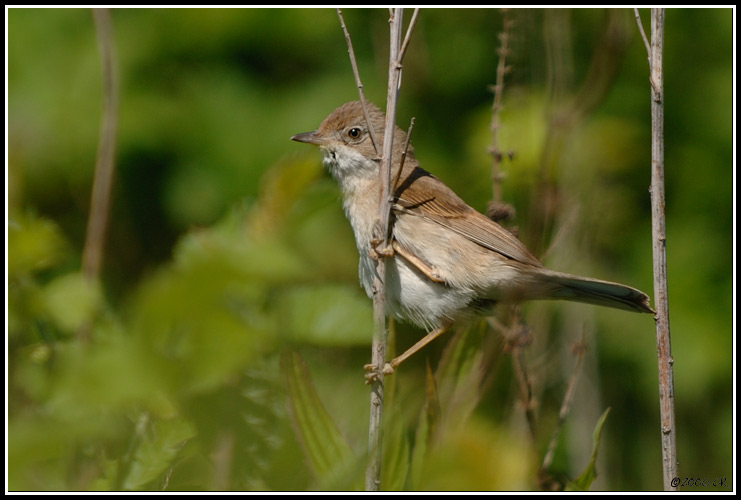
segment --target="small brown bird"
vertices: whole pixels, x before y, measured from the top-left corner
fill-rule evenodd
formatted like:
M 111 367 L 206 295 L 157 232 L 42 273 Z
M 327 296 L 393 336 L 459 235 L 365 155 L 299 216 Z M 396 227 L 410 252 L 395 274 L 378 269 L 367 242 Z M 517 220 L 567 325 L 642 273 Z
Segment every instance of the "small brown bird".
M 410 146 L 399 173 L 406 134 L 395 126 L 390 178 L 399 180 L 391 188 L 393 195 L 391 226 L 392 256 L 386 259 L 385 278 L 387 313 L 427 329 L 429 333 L 409 350 L 385 365 L 382 373 L 389 374 L 405 359 L 445 331 L 454 321 L 490 314 L 496 303 L 543 299 L 563 299 L 652 314 L 648 296 L 639 290 L 616 283 L 571 275 L 546 269 L 516 237 L 493 221 L 469 206 L 441 181 L 420 167 Z M 380 188 L 378 155 L 371 141 L 360 101 L 345 104 L 333 111 L 315 131 L 293 135 L 292 140 L 317 145 L 323 153 L 323 161 L 339 185 L 346 214 L 353 229 L 360 257 L 359 278 L 368 295 L 372 298 L 372 283 L 376 272 L 377 254 L 372 241 L 379 208 Z M 367 102 L 369 118 L 379 142 L 383 139 L 385 115 L 375 106 Z M 379 376 L 372 372 L 369 379 Z

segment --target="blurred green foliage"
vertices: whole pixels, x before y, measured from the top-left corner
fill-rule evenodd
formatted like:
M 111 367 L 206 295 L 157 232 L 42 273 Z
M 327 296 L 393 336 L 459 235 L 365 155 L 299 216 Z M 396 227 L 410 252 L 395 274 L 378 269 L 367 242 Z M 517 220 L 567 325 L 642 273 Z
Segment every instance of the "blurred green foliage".
M 89 9 L 8 9 L 7 14 L 7 432 L 9 490 L 288 490 L 360 488 L 367 436 L 368 391 L 362 383 L 371 331 L 371 305 L 357 285 L 355 244 L 334 184 L 322 171 L 317 152 L 287 140 L 293 134 L 314 129 L 333 108 L 357 96 L 337 15 L 327 9 L 114 9 L 112 15 L 121 92 L 115 182 L 101 280 L 93 284 L 79 273 L 102 102 L 98 49 Z M 580 488 L 653 491 L 662 487 L 655 348 L 651 317 L 560 303 L 527 305 L 523 310 L 534 341 L 523 351 L 538 416 L 534 441 L 529 434 L 505 338 L 483 324 L 451 333 L 405 364 L 387 384 L 384 489 L 467 490 L 562 488 L 586 470 Z M 646 54 L 629 10 L 514 10 L 499 142 L 513 156 L 505 161 L 504 199 L 516 206 L 519 235 L 554 269 L 613 279 L 652 292 L 649 199 L 650 125 Z M 733 12 L 729 9 L 670 9 L 666 15 L 665 75 L 667 251 L 680 469 L 682 477 L 732 478 L 733 382 L 733 157 L 732 146 Z M 419 161 L 479 210 L 491 199 L 489 129 L 502 11 L 485 9 L 424 9 L 405 61 L 398 122 L 403 129 L 415 115 L 414 146 Z M 387 25 L 385 10 L 345 10 L 367 96 L 381 106 L 385 97 Z M 575 360 L 568 348 L 584 336 L 588 349 L 573 406 L 545 481 L 538 473 Z M 399 352 L 423 333 L 406 325 L 396 325 Z M 594 441 L 599 441 L 598 461 L 592 461 Z M 607 406 L 611 417 L 597 423 Z

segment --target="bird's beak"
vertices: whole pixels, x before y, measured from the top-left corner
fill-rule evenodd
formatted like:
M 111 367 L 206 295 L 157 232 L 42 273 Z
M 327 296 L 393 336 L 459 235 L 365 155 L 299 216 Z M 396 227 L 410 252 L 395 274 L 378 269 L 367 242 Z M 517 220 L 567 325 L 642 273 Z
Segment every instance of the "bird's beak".
M 311 131 L 313 132 L 300 133 L 292 136 L 291 139 L 295 141 L 300 142 L 317 145 L 321 146 L 327 144 L 327 139 L 321 135 L 316 132 L 318 131 Z

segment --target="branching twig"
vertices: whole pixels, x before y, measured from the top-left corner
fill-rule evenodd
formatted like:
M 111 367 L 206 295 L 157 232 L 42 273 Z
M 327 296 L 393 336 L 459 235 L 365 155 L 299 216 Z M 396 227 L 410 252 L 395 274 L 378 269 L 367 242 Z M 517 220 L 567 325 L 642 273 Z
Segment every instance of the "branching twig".
M 400 161 L 400 165 L 395 177 L 393 181 L 390 186 L 390 202 L 393 202 L 393 195 L 395 191 L 398 184 L 407 154 L 410 142 L 411 135 L 414 127 L 415 119 L 416 118 L 412 117 L 410 123 L 402 153 Z
M 499 169 L 502 157 L 502 154 L 498 146 L 498 139 L 497 134 L 500 127 L 500 114 L 502 107 L 502 98 L 504 87 L 504 77 L 508 69 L 506 65 L 506 58 L 509 53 L 509 31 L 513 23 L 509 18 L 508 9 L 503 9 L 503 29 L 499 36 L 501 45 L 498 50 L 499 58 L 496 74 L 496 83 L 492 88 L 494 95 L 492 107 L 491 136 L 491 145 L 489 151 L 492 157 L 492 165 L 491 172 L 492 182 L 493 202 L 499 205 L 502 201 L 501 185 L 503 177 Z
M 414 11 L 406 32 L 404 40 L 399 51 L 398 58 L 399 64 L 403 59 L 411 39 L 412 34 L 416 25 L 419 13 L 419 9 L 417 7 Z
M 664 9 L 651 9 L 651 39 L 649 55 L 650 80 L 652 88 L 651 112 L 652 116 L 652 154 L 651 189 L 654 295 L 659 384 L 664 489 L 668 491 L 679 489 L 671 483 L 678 475 L 674 402 L 673 369 L 668 309 L 666 256 L 664 173 L 663 112 L 663 68 L 662 59 L 664 28 Z M 636 11 L 636 20 L 641 27 L 640 17 Z
M 403 46 L 401 41 L 403 9 L 390 9 L 390 33 L 389 66 L 385 128 L 379 173 L 380 186 L 378 222 L 375 226 L 380 227 L 383 235 L 373 235 L 383 240 L 382 248 L 390 248 L 389 229 L 391 203 L 391 170 L 396 109 L 403 56 L 409 42 L 418 14 L 417 8 L 408 27 Z M 385 364 L 386 336 L 385 297 L 384 279 L 385 275 L 385 263 L 382 255 L 377 261 L 376 273 L 373 285 L 374 329 L 371 364 L 375 367 L 376 379 L 371 382 L 369 430 L 369 461 L 366 471 L 365 490 L 370 491 L 378 491 L 380 483 L 382 449 L 381 444 L 381 426 L 383 407 L 383 368 Z M 356 83 L 369 132 L 375 149 L 378 155 L 378 144 L 372 124 L 369 118 L 350 36 L 345 24 L 341 11 L 336 9 L 344 33 Z M 407 143 L 402 154 L 406 155 Z
M 379 211 L 380 226 L 383 230 L 383 248 L 387 248 L 390 244 L 389 239 L 390 234 L 389 227 L 391 206 L 390 199 L 393 141 L 396 118 L 396 108 L 401 75 L 403 55 L 401 43 L 401 37 L 403 9 L 397 8 L 392 11 L 390 20 L 391 32 L 390 40 L 389 73 L 387 92 L 386 121 L 384 130 L 383 157 L 381 168 L 381 189 Z M 418 9 L 416 9 L 405 36 L 405 44 L 407 44 L 416 23 Z
M 509 17 L 509 9 L 503 9 L 503 29 L 499 35 L 500 45 L 498 50 L 499 58 L 496 74 L 496 84 L 490 87 L 494 94 L 494 98 L 492 106 L 491 135 L 491 145 L 488 150 L 492 158 L 491 176 L 492 180 L 492 199 L 487 210 L 487 215 L 495 221 L 511 219 L 514 213 L 513 207 L 502 201 L 502 192 L 501 187 L 503 176 L 499 169 L 503 155 L 498 146 L 498 133 L 500 126 L 500 116 L 504 87 L 504 78 L 509 69 L 506 64 L 506 59 L 509 54 L 509 47 L 510 31 L 514 23 Z M 506 338 L 505 350 L 510 352 L 513 360 L 513 369 L 531 437 L 535 443 L 537 430 L 536 426 L 535 403 L 533 399 L 532 387 L 523 358 L 524 349 L 530 344 L 532 338 L 528 327 L 521 321 L 519 309 L 515 308 L 509 319 L 509 325 L 505 326 L 496 321 Z
M 647 52 L 647 58 L 650 67 L 651 61 L 650 57 L 651 51 L 650 44 L 648 40 L 640 18 L 640 14 L 638 8 L 634 8 L 634 12 L 639 31 L 640 34 Z
M 371 383 L 369 427 L 369 459 L 366 471 L 365 490 L 370 491 L 378 491 L 380 484 L 381 448 L 381 422 L 383 410 L 384 394 L 382 375 Z M 374 331 L 372 343 L 372 365 L 377 366 L 383 366 L 382 363 L 385 358 L 386 342 L 385 313 L 385 291 L 382 283 L 376 278 L 373 283 L 374 299 Z M 336 9 L 348 48 L 348 52 L 356 84 L 358 89 L 361 105 L 374 149 L 377 156 L 379 153 L 378 146 L 373 125 L 369 118 L 361 80 L 359 74 L 350 35 L 345 25 L 341 10 Z M 383 270 L 383 262 L 379 260 L 380 269 Z
M 385 299 L 386 266 L 383 258 L 378 258 L 376 266 L 376 272 L 373 285 L 374 329 L 372 344 L 372 364 L 378 375 L 377 379 L 371 384 L 371 406 L 369 422 L 369 462 L 366 470 L 365 485 L 366 491 L 378 491 L 380 487 L 382 450 L 381 430 L 383 403 L 383 369 L 385 362 L 385 356 L 387 332 L 386 328 Z M 379 172 L 381 191 L 379 195 L 379 215 L 380 227 L 384 228 L 382 248 L 388 248 L 388 214 L 390 210 L 388 201 L 390 186 L 390 177 L 396 102 L 398 94 L 398 71 L 394 67 L 400 45 L 401 29 L 401 12 L 398 8 L 396 12 L 392 12 L 390 20 L 389 77 L 385 127 L 383 143 L 382 159 Z
M 338 8 L 336 9 L 345 38 L 348 49 L 348 52 L 357 88 L 358 88 L 359 96 L 366 123 L 368 127 L 370 137 L 376 153 L 378 156 L 379 152 L 374 128 L 368 116 L 366 102 L 363 90 L 363 85 L 360 78 L 351 38 L 345 24 L 341 10 Z
M 638 8 L 634 8 L 635 17 L 641 37 L 647 52 L 647 58 L 649 66 L 650 76 L 650 82 L 654 92 L 659 92 L 658 88 L 658 84 L 655 82 L 652 67 L 652 52 L 651 45 L 648 40 L 644 29 L 641 21 L 640 14 Z
M 369 459 L 366 471 L 365 490 L 370 491 L 378 491 L 380 484 L 381 456 L 381 425 L 384 397 L 384 389 L 381 370 L 379 369 L 380 376 L 371 383 L 369 427 Z M 373 282 L 374 330 L 372 345 L 372 365 L 382 367 L 385 358 L 386 342 L 385 313 L 385 290 L 383 285 L 377 277 Z M 361 104 L 371 140 L 377 155 L 379 154 L 378 146 L 373 125 L 368 115 L 366 103 L 349 32 L 345 25 L 341 10 L 337 8 L 337 12 L 345 37 L 352 68 L 359 94 Z M 379 259 L 379 269 L 383 272 L 383 262 Z

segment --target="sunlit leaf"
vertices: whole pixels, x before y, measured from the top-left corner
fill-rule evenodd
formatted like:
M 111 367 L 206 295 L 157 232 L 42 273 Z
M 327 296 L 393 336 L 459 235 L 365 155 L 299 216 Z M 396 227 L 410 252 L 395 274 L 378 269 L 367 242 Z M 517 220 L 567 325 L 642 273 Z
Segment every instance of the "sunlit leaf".
M 437 434 L 437 429 L 440 422 L 440 404 L 437 386 L 434 376 L 428 362 L 426 368 L 425 398 L 425 402 L 419 417 L 419 422 L 417 426 L 411 460 L 410 472 L 411 478 L 410 482 L 412 489 L 416 490 L 422 488 L 424 483 L 424 467 L 428 452 L 435 444 L 434 440 Z
M 381 491 L 401 491 L 405 486 L 410 466 L 410 446 L 409 437 L 406 432 L 403 407 L 397 404 L 392 407 L 386 406 L 388 410 L 384 412 L 383 437 L 383 458 L 381 470 Z
M 598 451 L 601 439 L 602 431 L 610 410 L 609 406 L 603 413 L 598 421 L 593 434 L 593 446 L 590 460 L 582 474 L 566 485 L 566 491 L 587 491 L 596 478 L 597 474 L 596 464 Z
M 481 381 L 486 371 L 485 360 L 485 353 L 482 348 L 481 329 L 472 327 L 456 332 L 446 347 L 436 373 L 439 400 L 441 411 L 445 416 L 446 425 L 457 425 L 465 422 L 477 405 L 481 396 Z
M 184 420 L 175 417 L 175 419 L 154 421 L 150 426 L 145 422 L 141 422 L 137 427 L 138 444 L 134 452 L 131 465 L 123 482 L 123 489 L 128 490 L 148 489 L 148 485 L 164 471 L 173 465 L 179 451 L 187 440 L 193 437 L 195 433 L 191 424 Z M 141 417 L 146 419 L 146 415 Z
M 349 445 L 324 407 L 319 398 L 306 365 L 298 353 L 285 351 L 281 356 L 281 370 L 288 395 L 288 404 L 293 425 L 307 459 L 319 483 L 328 489 L 357 486 L 358 477 L 347 476 L 349 471 L 357 470 L 358 462 Z

